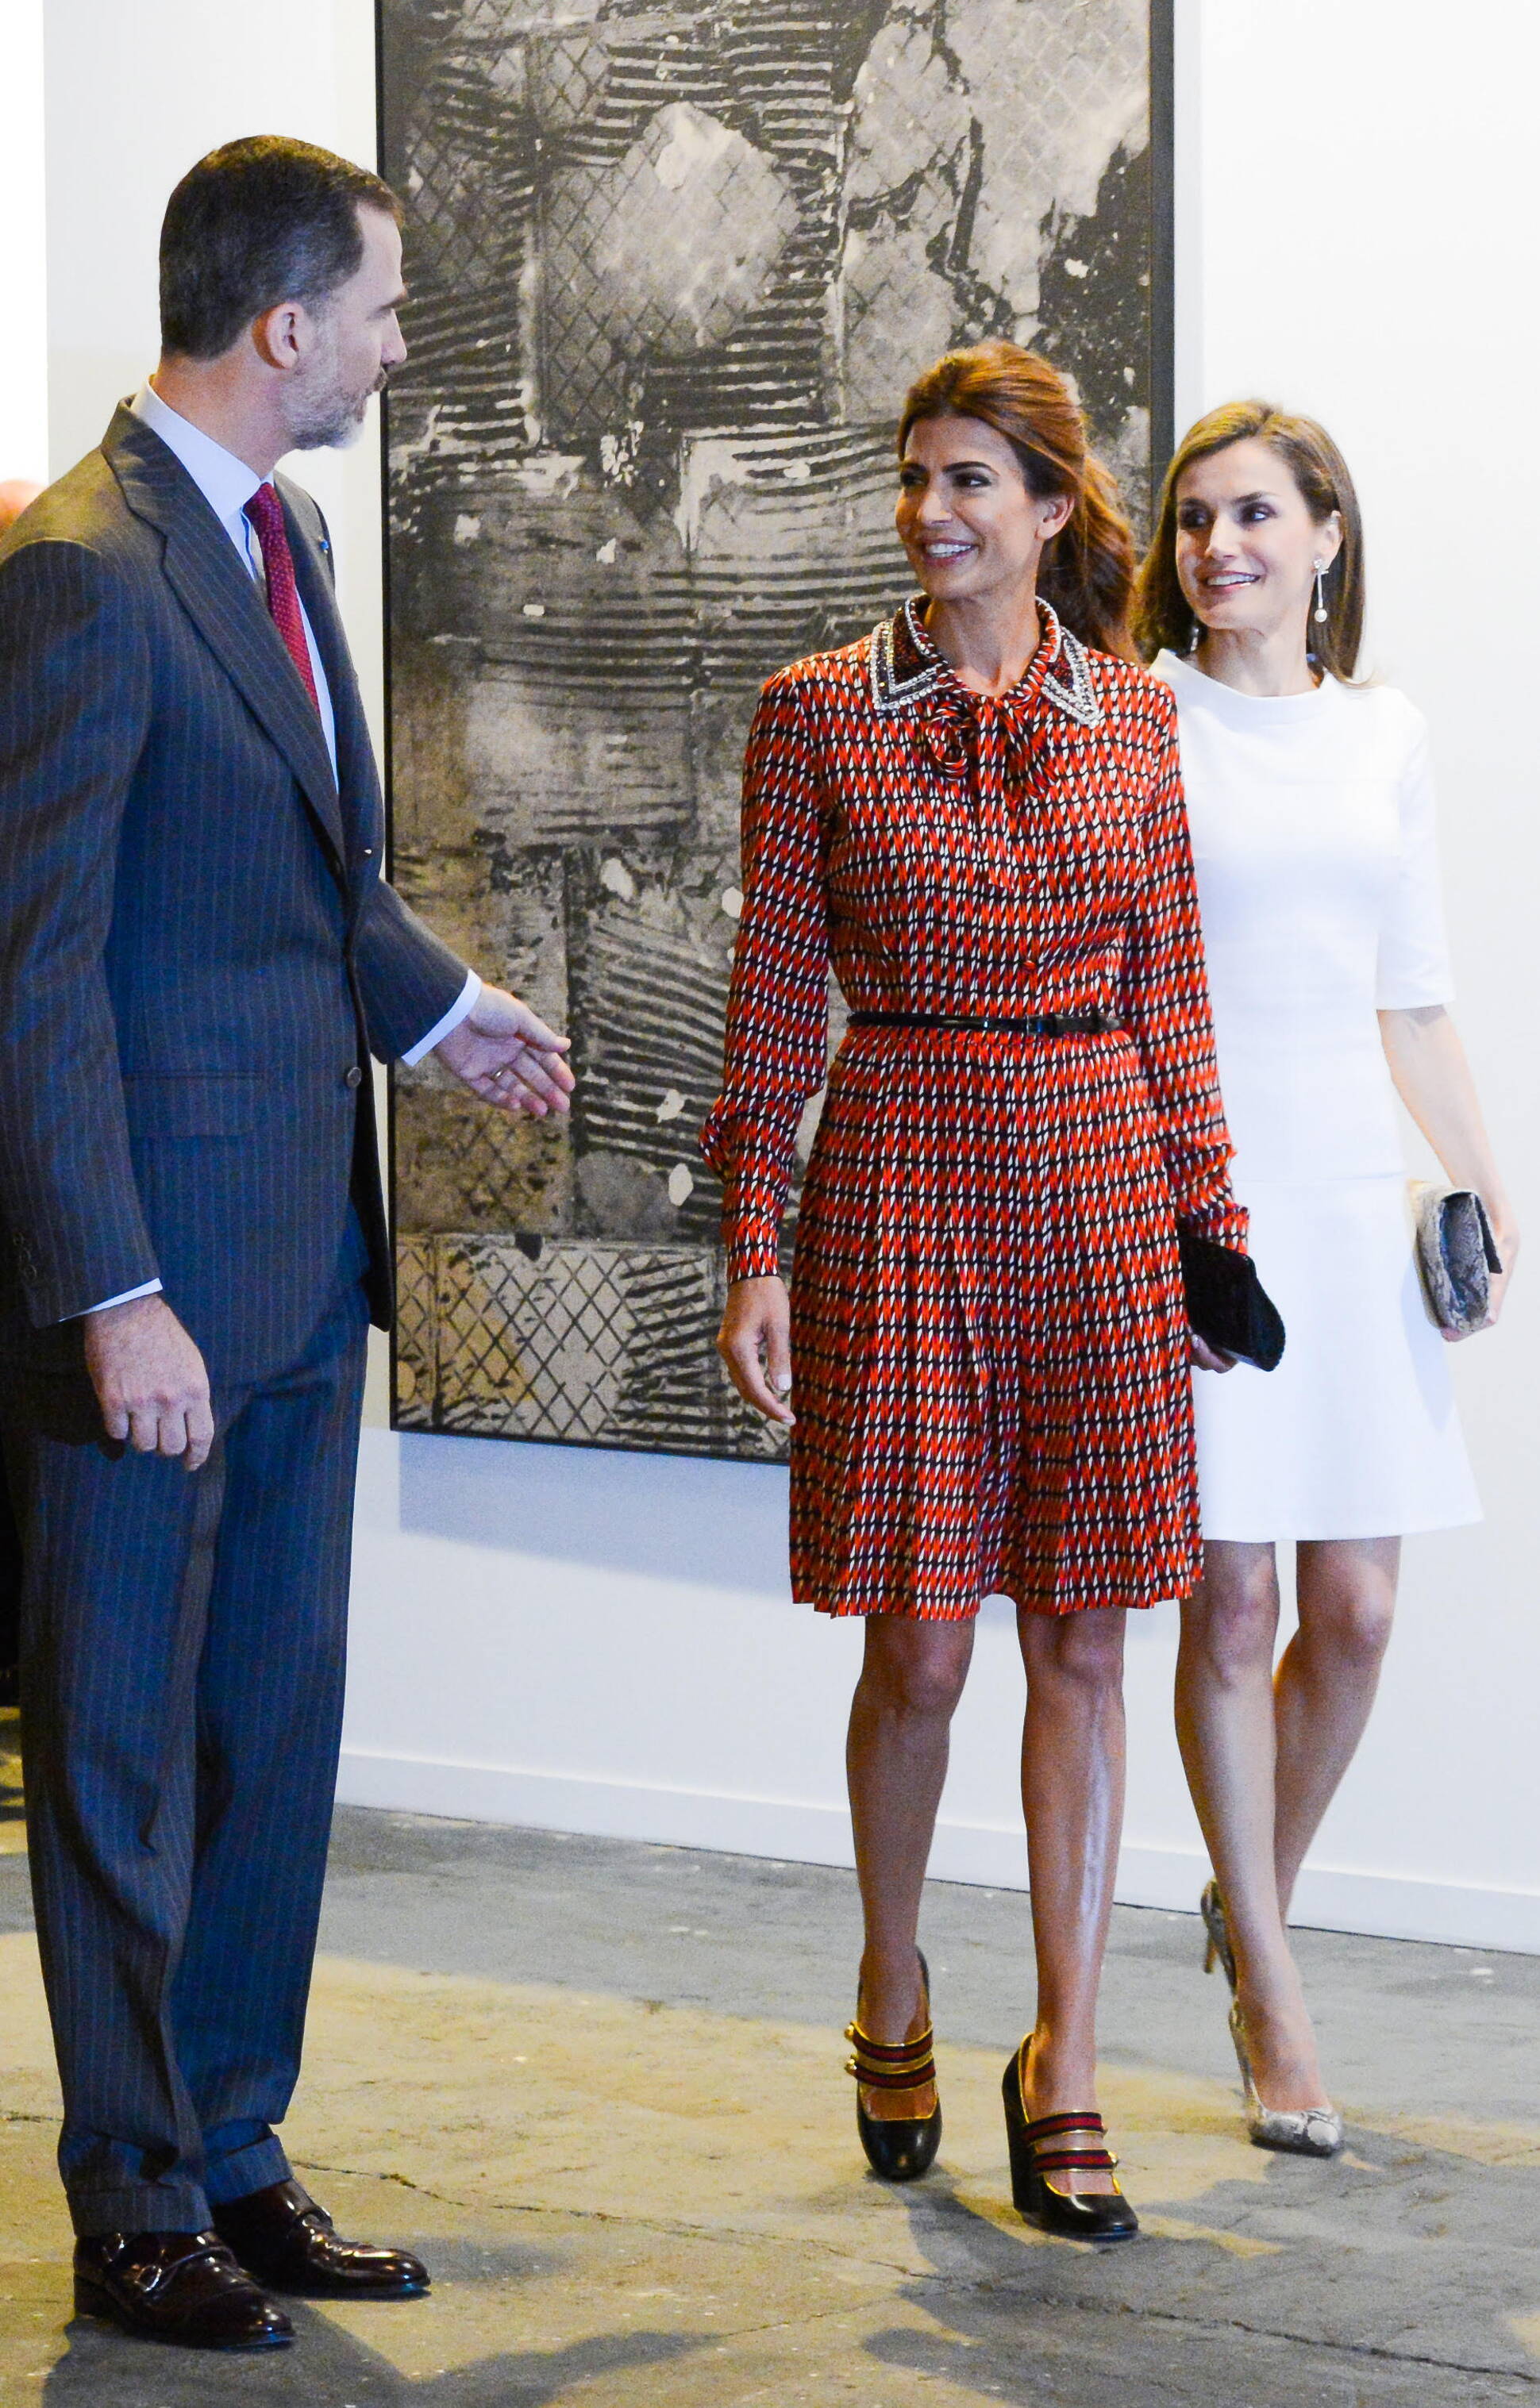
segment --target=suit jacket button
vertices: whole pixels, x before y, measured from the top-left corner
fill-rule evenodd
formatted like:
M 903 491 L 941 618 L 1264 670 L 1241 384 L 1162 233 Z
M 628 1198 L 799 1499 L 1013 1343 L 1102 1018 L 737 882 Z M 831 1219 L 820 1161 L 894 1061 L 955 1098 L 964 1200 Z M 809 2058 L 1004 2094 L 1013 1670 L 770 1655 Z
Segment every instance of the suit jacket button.
M 348 1068 L 345 1074 L 345 1084 L 350 1089 L 357 1089 L 362 1082 L 363 1073 L 361 1068 L 355 1064 Z
M 362 857 L 366 861 L 373 858 L 375 850 L 372 846 L 363 847 Z

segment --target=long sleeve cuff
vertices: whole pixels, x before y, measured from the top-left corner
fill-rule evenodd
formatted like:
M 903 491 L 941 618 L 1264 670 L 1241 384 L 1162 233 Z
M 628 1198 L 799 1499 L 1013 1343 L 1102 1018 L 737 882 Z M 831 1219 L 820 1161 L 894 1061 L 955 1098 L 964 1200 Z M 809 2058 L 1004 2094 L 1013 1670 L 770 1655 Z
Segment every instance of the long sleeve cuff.
M 399 1057 L 405 1067 L 414 1066 L 432 1051 L 468 1017 L 479 999 L 484 983 L 474 970 L 469 970 L 459 996 L 450 1009 L 420 1040 Z
M 1248 1251 L 1249 1217 L 1246 1209 L 1236 1200 L 1227 1182 L 1223 1190 L 1202 1202 L 1176 1205 L 1174 1216 L 1183 1228 L 1243 1254 Z
M 727 1276 L 729 1283 L 747 1279 L 778 1276 L 780 1272 L 779 1248 L 775 1240 L 769 1238 L 740 1233 L 726 1244 Z
M 801 1110 L 801 1100 L 792 1096 L 766 1105 L 751 1118 L 719 1097 L 702 1129 L 698 1140 L 700 1154 L 723 1181 L 722 1233 L 728 1282 L 780 1273 L 780 1233 L 794 1160 L 796 1132 Z
M 158 1277 L 139 1285 L 105 1299 L 99 1303 L 65 1317 L 65 1321 L 87 1317 L 93 1313 L 108 1310 L 117 1305 L 163 1291 L 163 1282 Z

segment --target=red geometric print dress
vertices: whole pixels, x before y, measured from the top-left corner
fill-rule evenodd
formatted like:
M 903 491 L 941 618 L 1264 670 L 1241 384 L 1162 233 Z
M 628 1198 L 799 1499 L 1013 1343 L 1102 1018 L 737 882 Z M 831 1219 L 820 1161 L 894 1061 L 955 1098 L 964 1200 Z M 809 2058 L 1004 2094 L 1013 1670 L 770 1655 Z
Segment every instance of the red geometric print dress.
M 724 1087 L 702 1133 L 702 1152 L 722 1176 L 729 1278 L 772 1274 L 799 1118 L 827 1076 L 828 966 L 852 1010 L 999 1017 L 1110 1009 L 1121 1030 L 1068 1037 L 884 1027 L 853 1028 L 838 1051 L 803 1188 L 792 1289 L 792 1571 L 794 1595 L 829 1613 L 962 1619 L 995 1591 L 1037 1612 L 1144 1605 L 1188 1594 L 1201 1570 L 1187 1326 L 1174 1222 L 1244 1251 L 1246 1217 L 1231 1194 L 1170 688 L 1078 642 L 1043 605 L 1043 638 L 1020 683 L 1000 698 L 979 697 L 956 680 L 912 603 L 868 638 L 787 667 L 766 685 L 749 739 L 744 781 L 742 910 L 729 998 Z

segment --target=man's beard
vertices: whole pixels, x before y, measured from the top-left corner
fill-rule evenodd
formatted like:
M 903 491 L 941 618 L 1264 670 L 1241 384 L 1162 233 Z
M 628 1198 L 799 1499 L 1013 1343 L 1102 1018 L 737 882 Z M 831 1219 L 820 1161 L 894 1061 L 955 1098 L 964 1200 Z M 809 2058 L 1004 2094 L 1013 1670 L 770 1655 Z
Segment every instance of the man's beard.
M 292 449 L 348 448 L 359 438 L 366 422 L 368 401 L 384 388 L 387 379 L 383 370 L 362 394 L 344 393 L 334 383 L 290 394 L 290 435 Z

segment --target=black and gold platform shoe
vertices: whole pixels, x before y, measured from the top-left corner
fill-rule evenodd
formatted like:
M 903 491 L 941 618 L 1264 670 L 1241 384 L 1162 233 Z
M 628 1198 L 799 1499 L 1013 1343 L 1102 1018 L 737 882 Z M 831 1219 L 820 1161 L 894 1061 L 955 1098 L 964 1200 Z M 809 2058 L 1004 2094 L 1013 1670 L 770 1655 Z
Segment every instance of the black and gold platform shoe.
M 1024 2216 L 1032 2218 L 1045 2232 L 1084 2241 L 1111 2242 L 1132 2238 L 1139 2231 L 1138 2216 L 1115 2182 L 1116 2157 L 1104 2148 L 1105 2128 L 1101 2116 L 1090 2111 L 1065 2113 L 1032 2120 L 1026 2114 L 1024 2079 L 1029 2035 L 1006 2065 L 1002 2085 L 1014 2204 Z M 1048 2176 L 1080 2170 L 1113 2172 L 1115 2180 L 1111 2194 L 1079 2192 L 1055 2185 Z M 1088 2147 L 1074 2145 L 1076 2134 L 1091 2135 L 1099 2145 Z
M 928 1967 L 922 1953 L 919 1957 L 924 1992 L 925 2028 L 916 2039 L 897 2045 L 875 2042 L 860 2028 L 859 2015 L 844 2029 L 855 2050 L 845 2069 L 862 2086 L 891 2091 L 914 2088 L 936 2080 Z M 923 2177 L 934 2161 L 943 2131 L 940 2100 L 929 2115 L 922 2118 L 878 2119 L 868 2114 L 857 2092 L 856 2128 L 871 2170 L 886 2181 L 904 2182 Z

